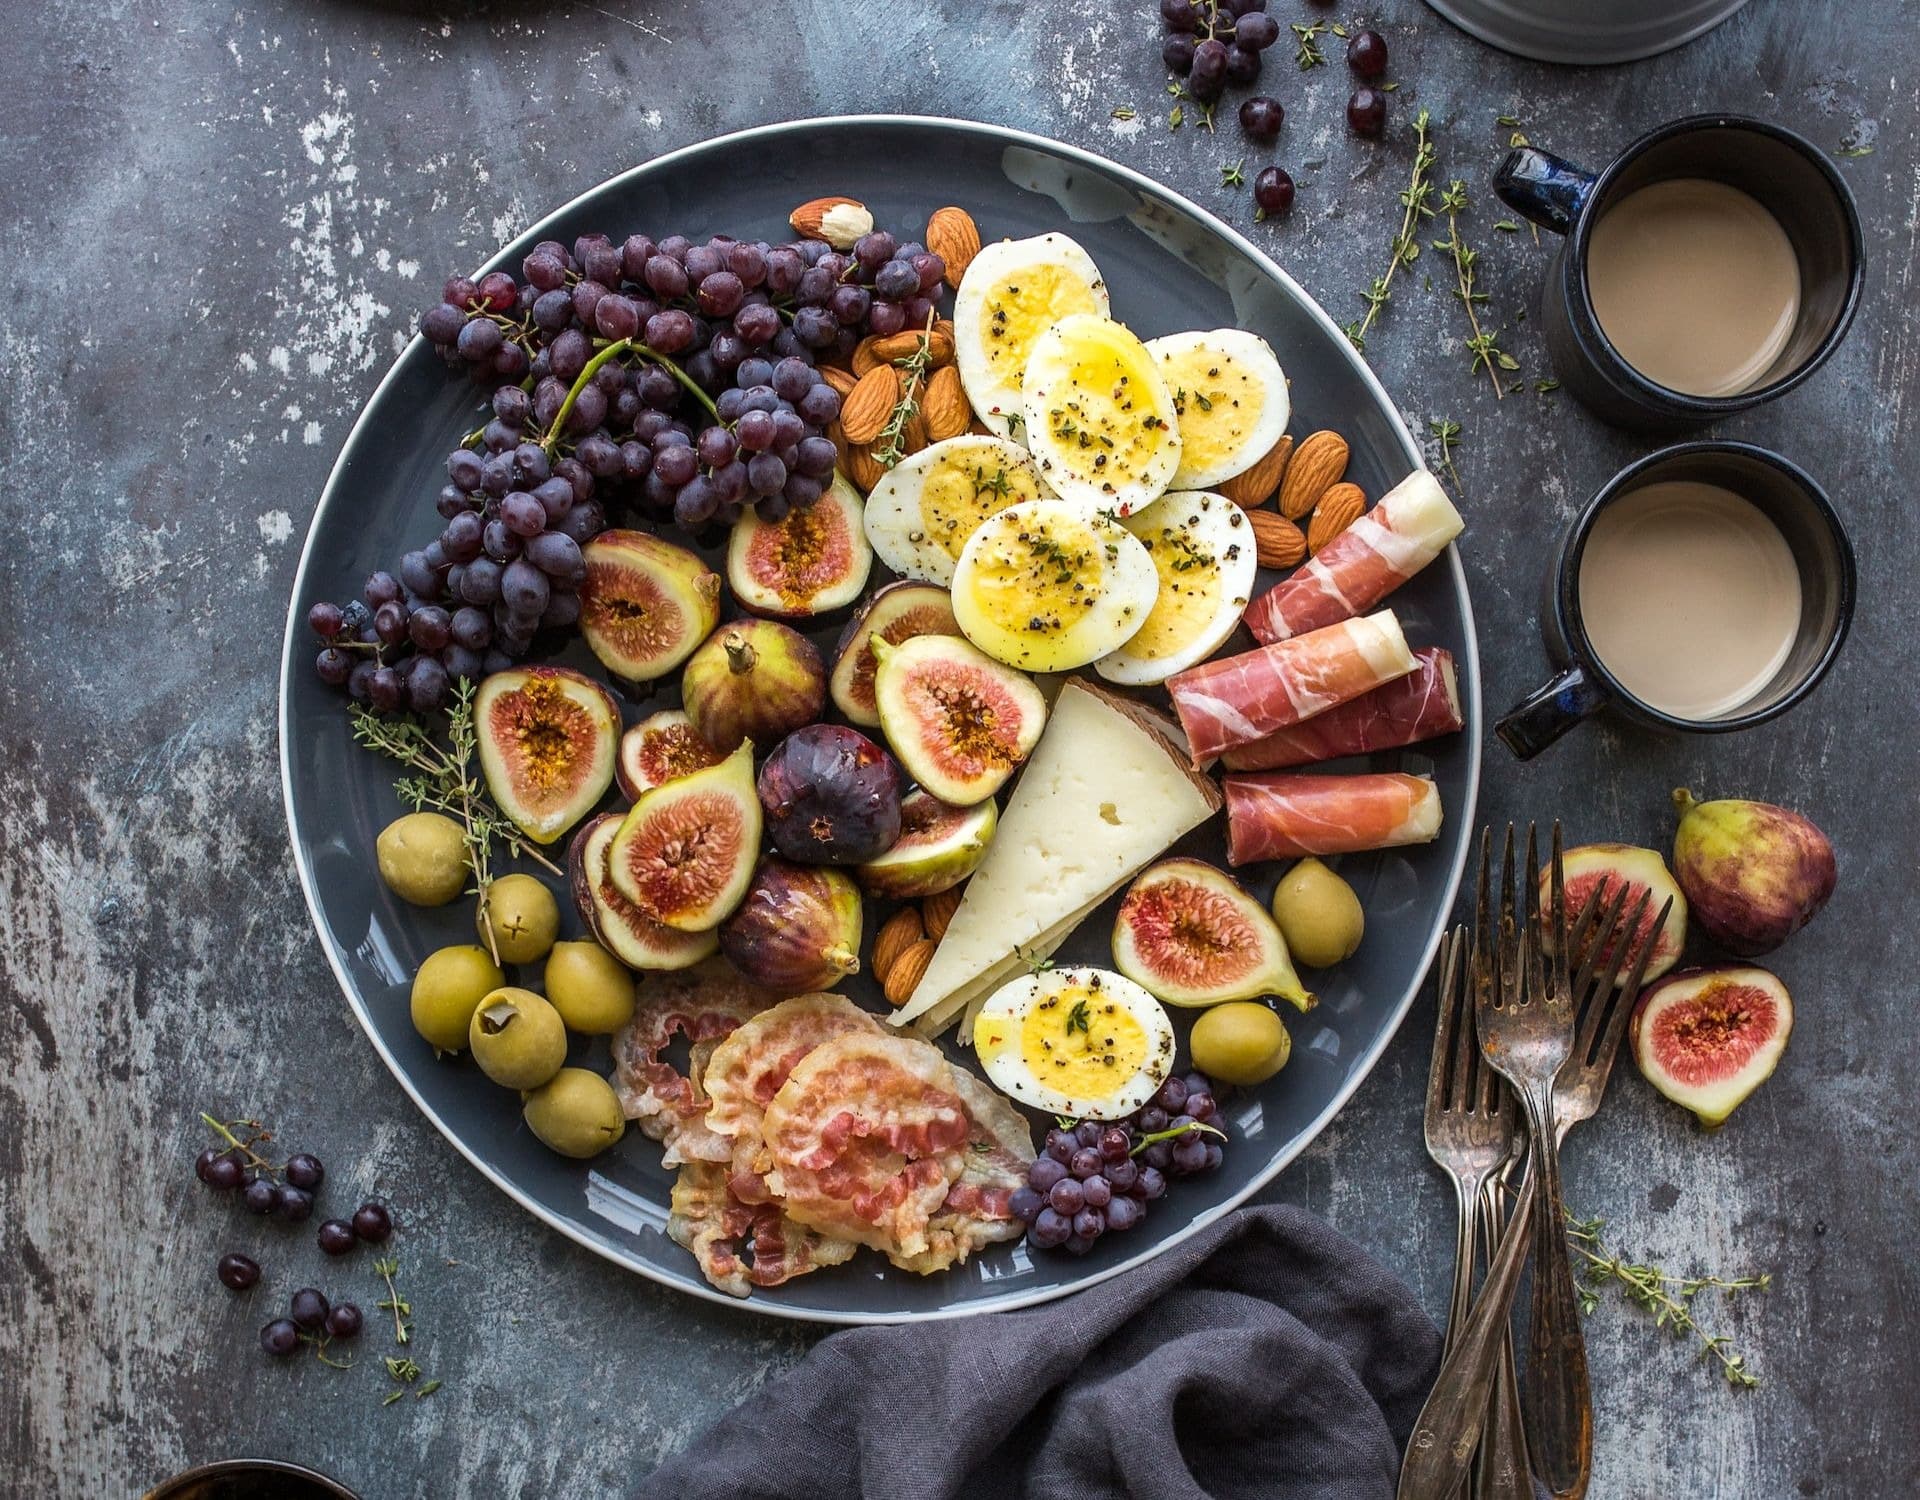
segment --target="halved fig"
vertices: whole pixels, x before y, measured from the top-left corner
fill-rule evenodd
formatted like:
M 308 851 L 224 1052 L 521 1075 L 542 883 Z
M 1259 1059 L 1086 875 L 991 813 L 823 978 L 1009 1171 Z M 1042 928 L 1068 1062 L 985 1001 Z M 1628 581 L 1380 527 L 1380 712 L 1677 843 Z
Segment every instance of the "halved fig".
M 626 815 L 608 850 L 613 887 L 653 920 L 680 931 L 697 932 L 715 928 L 739 905 L 749 886 L 759 854 L 764 821 L 754 782 L 751 742 L 743 742 L 725 760 L 645 792 Z
M 691 656 L 682 677 L 682 703 L 697 733 L 719 751 L 730 752 L 744 739 L 770 746 L 785 735 L 818 719 L 825 704 L 825 670 L 818 648 L 791 627 L 771 620 L 737 620 L 715 631 Z
M 955 806 L 969 806 L 992 797 L 1038 743 L 1048 713 L 1045 699 L 1029 677 L 994 660 L 962 638 L 930 635 L 913 637 L 896 645 L 870 637 L 877 662 L 875 693 L 884 734 L 904 768 L 926 791 Z
M 1663 1095 L 1693 1112 L 1707 1129 L 1716 1128 L 1774 1071 L 1792 1030 L 1793 1012 L 1790 993 L 1777 977 L 1762 968 L 1729 964 L 1692 968 L 1671 975 L 1644 990 L 1630 1020 L 1631 1046 L 1642 1075 Z
M 1652 892 L 1635 941 L 1617 971 L 1616 984 L 1626 982 L 1644 943 L 1654 943 L 1643 978 L 1649 981 L 1670 971 L 1679 960 L 1686 934 L 1689 904 L 1657 851 L 1618 843 L 1597 843 L 1565 850 L 1563 861 L 1566 908 L 1570 922 L 1597 887 L 1602 905 L 1610 903 L 1619 885 L 1627 888 L 1621 922 L 1638 906 L 1643 892 Z M 1627 935 L 1624 931 L 1615 933 L 1596 958 L 1596 968 L 1607 963 Z M 1547 909 L 1551 871 L 1541 870 L 1541 900 L 1543 913 Z M 1660 910 L 1670 897 L 1673 903 L 1664 926 L 1656 932 Z M 1569 955 L 1575 966 L 1584 959 L 1584 952 Z
M 666 926 L 649 917 L 612 885 L 609 859 L 613 841 L 624 819 L 621 813 L 604 813 L 583 824 L 570 842 L 567 860 L 570 890 L 583 921 L 597 940 L 622 963 L 639 970 L 675 970 L 689 967 L 717 951 L 718 931 L 684 932 Z
M 831 612 L 857 600 L 865 588 L 874 556 L 863 526 L 863 501 L 846 479 L 836 472 L 830 487 L 812 507 L 793 507 L 779 522 L 763 522 L 749 506 L 732 528 L 726 560 L 727 580 L 741 606 L 754 614 L 783 619 L 803 619 Z
M 876 635 L 891 645 L 921 635 L 961 636 L 948 591 L 934 584 L 905 579 L 877 589 L 848 624 L 839 641 L 828 687 L 833 703 L 849 721 L 869 729 L 881 726 L 873 686 L 875 663 L 870 640 Z
M 1272 995 L 1280 996 L 1304 1011 L 1317 1003 L 1298 978 L 1279 927 L 1265 908 L 1230 875 L 1200 860 L 1172 857 L 1152 865 L 1135 880 L 1122 901 L 1111 941 L 1116 968 L 1165 1003 L 1187 1008 Z
M 474 705 L 475 737 L 484 778 L 494 802 L 534 843 L 549 844 L 580 820 L 598 802 L 612 781 L 620 723 L 619 705 L 605 687 L 575 671 L 561 667 L 539 666 L 493 673 L 481 683 Z
M 990 798 L 968 808 L 946 804 L 924 790 L 915 790 L 902 799 L 900 807 L 901 832 L 887 852 L 859 866 L 856 873 L 863 888 L 873 894 L 899 900 L 917 899 L 947 891 L 969 878 L 982 860 L 997 828 L 997 804 Z
M 677 670 L 719 623 L 722 581 L 695 553 L 647 533 L 630 530 L 604 531 L 581 548 L 585 571 L 579 590 L 580 631 L 597 658 L 616 676 L 638 682 L 651 681 Z
M 718 763 L 724 755 L 703 740 L 682 710 L 663 710 L 626 729 L 621 736 L 615 770 L 621 790 L 631 800 L 637 800 L 643 793 L 676 778 Z

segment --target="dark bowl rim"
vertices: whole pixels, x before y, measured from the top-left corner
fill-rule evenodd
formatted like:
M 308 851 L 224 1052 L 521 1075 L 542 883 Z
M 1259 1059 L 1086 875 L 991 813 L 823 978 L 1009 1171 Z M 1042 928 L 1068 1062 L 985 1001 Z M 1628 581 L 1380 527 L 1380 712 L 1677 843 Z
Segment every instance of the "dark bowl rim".
M 1745 441 L 1704 439 L 1670 445 L 1646 455 L 1619 471 L 1596 491 L 1575 521 L 1557 566 L 1555 594 L 1570 643 L 1579 661 L 1615 701 L 1660 727 L 1683 734 L 1721 734 L 1757 726 L 1783 714 L 1806 698 L 1826 675 L 1848 637 L 1856 605 L 1857 563 L 1850 534 L 1825 489 L 1797 464 L 1771 449 Z M 1691 720 L 1657 709 L 1634 694 L 1606 667 L 1588 638 L 1578 596 L 1579 565 L 1598 514 L 1615 499 L 1639 487 L 1655 469 L 1684 458 L 1737 456 L 1766 465 L 1782 473 L 1809 501 L 1834 538 L 1839 556 L 1839 596 L 1835 629 L 1818 659 L 1795 689 L 1760 710 L 1727 719 Z
M 1677 118 L 1636 139 L 1602 170 L 1587 192 L 1569 241 L 1570 291 L 1595 339 L 1615 364 L 1633 396 L 1677 408 L 1690 419 L 1710 420 L 1754 408 L 1794 389 L 1823 366 L 1847 335 L 1863 294 L 1865 278 L 1864 235 L 1856 201 L 1844 178 L 1814 143 L 1791 129 L 1753 117 L 1717 111 Z M 1839 202 L 1847 228 L 1851 267 L 1846 298 L 1833 324 L 1818 346 L 1800 365 L 1773 382 L 1725 397 L 1696 396 L 1664 386 L 1641 374 L 1609 340 L 1592 305 L 1586 271 L 1591 234 L 1600 216 L 1599 208 L 1624 171 L 1647 152 L 1673 138 L 1704 127 L 1742 130 L 1767 136 L 1799 152 L 1818 169 Z
M 207 1462 L 172 1476 L 145 1492 L 144 1500 L 165 1500 L 168 1493 L 176 1487 L 206 1479 L 238 1474 L 259 1473 L 306 1479 L 330 1489 L 338 1500 L 360 1500 L 359 1495 L 336 1479 L 296 1462 L 261 1457 L 257 1458 L 232 1458 Z
M 810 1323 L 855 1326 L 945 1320 L 1035 1306 L 1086 1289 L 1171 1250 L 1260 1191 L 1322 1133 L 1373 1069 L 1404 1021 L 1431 967 L 1448 921 L 1437 922 L 1390 1016 L 1321 1113 L 1238 1192 L 1196 1215 L 1165 1241 L 1078 1280 L 928 1309 L 860 1311 L 792 1306 L 767 1297 L 734 1298 L 693 1277 L 679 1277 L 630 1257 L 529 1197 L 470 1146 L 415 1088 L 401 1060 L 385 1045 L 325 928 L 314 875 L 295 835 L 297 824 L 290 753 L 293 675 L 304 622 L 301 610 L 318 527 L 342 490 L 346 458 L 365 439 L 370 415 L 426 342 L 417 332 L 367 398 L 345 437 L 315 508 L 291 588 L 283 645 L 278 722 L 283 805 L 296 874 L 328 962 L 357 1022 L 417 1109 L 483 1177 L 536 1218 L 588 1250 L 663 1286 L 736 1310 Z M 1018 128 L 978 121 L 907 114 L 859 114 L 774 122 L 699 141 L 649 159 L 592 185 L 546 213 L 487 260 L 480 272 L 514 264 L 568 214 L 615 185 L 664 166 L 728 150 L 741 143 L 809 131 L 912 129 L 969 136 L 1044 152 L 1094 170 L 1189 217 L 1244 256 L 1315 321 L 1369 391 L 1411 467 L 1425 469 L 1426 461 L 1393 400 L 1329 314 L 1263 250 L 1209 211 L 1143 173 L 1097 154 Z M 1455 817 L 1470 828 L 1477 811 L 1483 754 L 1481 672 L 1470 593 L 1457 542 L 1445 552 L 1450 581 L 1461 610 L 1470 690 L 1465 729 L 1467 793 Z M 1444 878 L 1443 912 L 1450 914 L 1463 878 L 1471 839 L 1462 838 Z

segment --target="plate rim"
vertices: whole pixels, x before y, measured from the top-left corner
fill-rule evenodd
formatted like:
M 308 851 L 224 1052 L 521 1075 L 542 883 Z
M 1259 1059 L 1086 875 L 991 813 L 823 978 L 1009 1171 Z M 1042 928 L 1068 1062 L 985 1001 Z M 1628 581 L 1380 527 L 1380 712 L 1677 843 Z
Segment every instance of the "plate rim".
M 1447 922 L 1428 935 L 1417 970 L 1380 1030 L 1324 1109 L 1240 1191 L 1197 1214 L 1162 1242 L 1074 1282 L 928 1309 L 864 1311 L 803 1308 L 768 1298 L 735 1298 L 693 1277 L 678 1278 L 660 1268 L 639 1262 L 529 1197 L 470 1146 L 416 1089 L 396 1054 L 384 1043 L 322 920 L 314 874 L 298 840 L 290 758 L 290 707 L 300 616 L 317 530 L 343 486 L 343 468 L 380 400 L 425 338 L 417 330 L 361 405 L 338 450 L 311 516 L 292 582 L 282 643 L 277 724 L 283 811 L 295 870 L 315 934 L 354 1019 L 414 1106 L 489 1183 L 551 1229 L 623 1269 L 667 1288 L 728 1308 L 805 1323 L 856 1326 L 941 1321 L 1031 1307 L 1085 1290 L 1172 1250 L 1264 1189 L 1323 1132 L 1374 1068 L 1403 1024 L 1432 964 Z M 1006 145 L 1036 148 L 1108 173 L 1138 192 L 1170 202 L 1234 246 L 1322 326 L 1386 414 L 1405 455 L 1417 469 L 1428 466 L 1397 405 L 1325 309 L 1267 253 L 1212 212 L 1146 174 L 1095 152 L 1014 127 L 966 119 L 895 113 L 867 113 L 770 122 L 698 141 L 652 157 L 591 185 L 540 216 L 488 258 L 475 274 L 506 267 L 522 244 L 536 243 L 553 223 L 612 186 L 667 164 L 807 129 L 911 127 L 981 137 Z M 1469 683 L 1467 794 L 1457 816 L 1471 829 L 1478 804 L 1483 751 L 1479 731 L 1483 715 L 1479 653 L 1471 597 L 1457 539 L 1446 550 L 1447 565 L 1462 610 Z M 1452 912 L 1473 841 L 1463 838 L 1445 880 L 1443 911 Z

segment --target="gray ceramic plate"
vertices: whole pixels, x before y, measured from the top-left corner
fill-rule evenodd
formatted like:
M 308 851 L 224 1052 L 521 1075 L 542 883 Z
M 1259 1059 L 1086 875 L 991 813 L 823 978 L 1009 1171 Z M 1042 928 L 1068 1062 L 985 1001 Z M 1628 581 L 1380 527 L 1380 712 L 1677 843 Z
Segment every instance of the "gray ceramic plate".
M 1714 28 L 1741 8 L 1747 0 L 1610 0 L 1602 5 L 1590 0 L 1427 0 L 1434 10 L 1474 37 L 1501 50 L 1534 60 L 1575 65 L 1605 65 L 1634 61 L 1676 48 Z
M 655 1144 L 634 1133 L 590 1165 L 551 1155 L 521 1125 L 515 1102 L 464 1061 L 437 1062 L 408 1024 L 409 976 L 432 949 L 472 939 L 470 903 L 427 912 L 400 903 L 377 878 L 371 857 L 376 832 L 398 812 L 390 765 L 352 743 L 341 699 L 314 679 L 304 615 L 314 600 L 351 597 L 367 575 L 438 532 L 434 503 L 448 448 L 474 424 L 474 394 L 418 339 L 391 369 L 351 432 L 315 514 L 292 597 L 282 692 L 283 782 L 297 868 L 321 938 L 354 1014 L 413 1100 L 479 1170 L 528 1209 L 587 1247 L 666 1284 L 723 1302 L 664 1232 L 670 1185 Z M 871 117 L 768 126 L 671 153 L 601 185 L 530 229 L 490 265 L 516 267 L 534 242 L 596 229 L 783 237 L 789 208 L 823 193 L 849 193 L 871 206 L 879 222 L 913 233 L 941 203 L 964 204 L 992 238 L 1065 230 L 1085 244 L 1109 281 L 1114 313 L 1144 337 L 1233 323 L 1269 338 L 1292 380 L 1295 432 L 1335 427 L 1351 442 L 1350 477 L 1376 497 L 1421 461 L 1390 400 L 1327 316 L 1252 243 L 1146 178 L 1092 155 L 1007 129 L 927 119 Z M 1366 1074 L 1405 1013 L 1434 952 L 1464 865 L 1479 765 L 1479 677 L 1464 575 L 1452 552 L 1392 600 L 1414 642 L 1447 646 L 1459 659 L 1468 730 L 1429 748 L 1379 759 L 1436 776 L 1448 817 L 1437 844 L 1342 861 L 1366 905 L 1369 936 L 1356 958 L 1320 979 L 1321 1006 L 1308 1017 L 1290 1016 L 1294 1059 L 1279 1078 L 1230 1102 L 1231 1141 L 1218 1174 L 1180 1184 L 1135 1231 L 1105 1239 L 1085 1260 L 1004 1245 L 943 1276 L 915 1277 L 871 1254 L 752 1296 L 749 1306 L 780 1315 L 846 1323 L 929 1318 L 1016 1307 L 1057 1296 L 1146 1260 L 1247 1198 L 1310 1142 Z M 1107 962 L 1112 910 L 1097 913 L 1063 952 L 1073 960 Z M 1219 822 L 1194 834 L 1184 850 L 1224 863 L 1224 834 Z M 605 1067 L 605 1043 L 577 1044 L 575 1060 Z M 874 1007 L 880 997 L 863 974 L 847 990 Z M 1278 870 L 1253 872 L 1265 895 Z M 629 704 L 630 720 L 663 704 Z

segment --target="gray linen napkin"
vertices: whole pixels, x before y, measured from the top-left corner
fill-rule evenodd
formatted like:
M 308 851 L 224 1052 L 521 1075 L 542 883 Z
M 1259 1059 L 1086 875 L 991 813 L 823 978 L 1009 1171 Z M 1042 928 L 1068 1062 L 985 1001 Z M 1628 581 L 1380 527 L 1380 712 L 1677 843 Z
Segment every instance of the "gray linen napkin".
M 928 1500 L 1024 1497 L 1047 1500 L 1391 1500 L 1403 1445 L 1439 1367 L 1440 1335 L 1407 1289 L 1354 1244 L 1304 1210 L 1269 1205 L 1235 1211 L 1140 1269 L 1032 1310 L 933 1323 L 858 1329 L 833 1335 L 641 1483 L 638 1496 L 677 1500 Z

